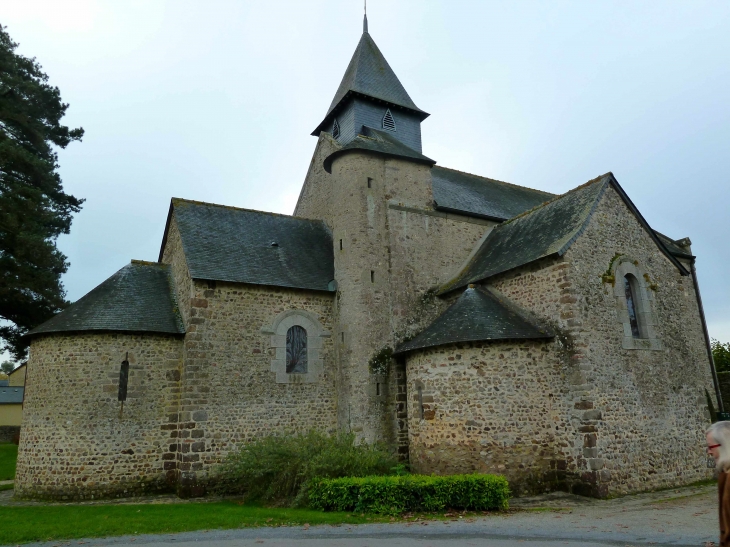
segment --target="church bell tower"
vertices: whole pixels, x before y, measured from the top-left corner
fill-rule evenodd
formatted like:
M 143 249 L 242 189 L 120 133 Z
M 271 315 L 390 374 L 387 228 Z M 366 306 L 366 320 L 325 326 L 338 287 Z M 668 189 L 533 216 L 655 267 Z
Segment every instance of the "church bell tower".
M 386 60 L 368 31 L 367 15 L 363 22 L 363 33 L 325 117 L 311 135 L 318 136 L 322 130 L 329 133 L 342 145 L 346 145 L 359 135 L 367 134 L 368 128 L 384 132 L 419 153 L 422 151 L 420 123 L 430 115 L 416 106 Z

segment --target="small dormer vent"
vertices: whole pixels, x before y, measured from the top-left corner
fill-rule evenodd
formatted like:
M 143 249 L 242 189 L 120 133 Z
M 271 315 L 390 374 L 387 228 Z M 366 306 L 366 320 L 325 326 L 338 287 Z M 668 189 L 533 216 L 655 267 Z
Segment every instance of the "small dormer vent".
M 387 109 L 382 121 L 382 128 L 391 131 L 396 131 L 396 127 L 394 119 L 389 109 Z
M 335 118 L 333 125 L 333 127 L 332 134 L 335 139 L 338 139 L 340 135 L 340 127 L 338 122 Z

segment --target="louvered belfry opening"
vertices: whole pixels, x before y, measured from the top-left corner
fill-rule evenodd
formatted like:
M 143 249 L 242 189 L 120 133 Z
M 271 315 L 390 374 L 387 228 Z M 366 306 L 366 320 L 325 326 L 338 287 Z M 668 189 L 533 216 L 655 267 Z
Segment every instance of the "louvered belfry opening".
M 383 118 L 382 125 L 383 129 L 391 131 L 396 131 L 395 121 L 391 113 L 390 109 L 387 109 L 385 114 Z
M 335 139 L 338 139 L 340 135 L 340 127 L 338 122 L 335 118 L 333 125 L 333 127 L 332 134 Z

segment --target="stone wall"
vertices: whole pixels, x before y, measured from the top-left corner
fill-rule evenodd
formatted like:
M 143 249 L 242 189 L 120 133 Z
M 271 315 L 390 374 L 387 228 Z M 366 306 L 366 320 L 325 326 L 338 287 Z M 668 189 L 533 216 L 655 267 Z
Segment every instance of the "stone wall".
M 174 475 L 169 475 L 167 462 L 174 463 L 175 454 L 171 450 L 177 428 L 182 348 L 180 337 L 156 335 L 106 334 L 55 334 L 32 340 L 27 370 L 23 426 L 21 434 L 15 485 L 16 496 L 71 500 L 137 495 L 174 489 Z M 127 402 L 120 417 L 120 404 L 117 399 L 120 365 L 128 351 L 130 364 Z
M 387 441 L 406 453 L 407 419 L 405 412 L 405 382 L 393 361 L 380 362 L 385 353 L 429 317 L 434 317 L 444 306 L 431 295 L 423 299 L 424 292 L 450 277 L 472 251 L 474 244 L 494 223 L 433 211 L 430 168 L 412 162 L 352 152 L 335 160 L 332 167 L 334 184 L 330 196 L 332 206 L 329 211 L 335 249 L 335 275 L 339 286 L 336 310 L 336 350 L 341 373 L 338 395 L 340 428 L 353 431 L 367 441 Z
M 584 404 L 595 416 L 594 431 L 576 437 L 574 453 L 583 455 L 577 462 L 599 494 L 616 494 L 688 483 L 710 477 L 712 471 L 705 468 L 704 433 L 709 424 L 705 390 L 715 399 L 697 302 L 691 277 L 680 275 L 679 271 L 659 249 L 613 188 L 609 188 L 600 202 L 583 234 L 567 252 L 564 258 L 570 266 L 566 297 L 573 309 L 573 324 L 568 326 L 578 352 L 574 356 L 586 381 Z M 620 272 L 622 261 L 627 261 L 640 272 L 638 283 L 647 296 L 649 323 L 656 332 L 657 344 L 646 344 L 646 349 L 625 349 L 623 316 L 626 312 L 626 298 L 618 297 L 614 284 L 602 274 Z M 585 414 L 576 408 L 573 420 L 578 429 L 585 428 Z M 612 282 L 618 285 L 624 280 L 617 278 Z
M 331 210 L 331 186 L 333 182 L 333 176 L 324 170 L 323 163 L 328 156 L 341 147 L 328 132 L 321 132 L 307 172 L 294 213 L 294 216 L 325 221 L 331 229 Z
M 682 274 L 659 249 L 613 189 L 609 188 L 581 236 L 563 257 L 549 257 L 488 280 L 491 287 L 558 332 L 554 341 L 538 345 L 540 352 L 528 342 L 451 346 L 418 352 L 407 359 L 411 463 L 425 471 L 453 472 L 471 469 L 502 470 L 515 485 L 533 484 L 534 490 L 558 488 L 599 497 L 689 483 L 712 476 L 705 466 L 702 434 L 709 424 L 705 390 L 714 396 L 697 303 L 691 278 Z M 626 344 L 626 299 L 611 275 L 634 271 L 641 285 L 644 335 L 653 337 Z M 533 408 L 541 418 L 525 419 L 525 409 Z M 485 392 L 499 388 L 498 398 L 485 398 Z M 521 443 L 528 442 L 532 451 L 521 452 Z M 424 420 L 417 418 L 423 401 Z M 491 405 L 485 417 L 481 405 Z M 518 392 L 527 398 L 520 402 Z
M 387 211 L 387 224 L 389 235 L 389 265 L 391 284 L 391 328 L 394 334 L 396 344 L 406 338 L 414 336 L 445 308 L 441 300 L 433 298 L 433 290 L 450 279 L 458 272 L 481 238 L 488 234 L 496 223 L 489 221 L 424 209 L 403 206 L 390 202 Z
M 162 263 L 170 265 L 176 300 L 180 314 L 186 329 L 190 322 L 190 300 L 192 296 L 193 287 L 183 248 L 181 235 L 179 231 L 174 213 L 173 212 L 166 236 L 165 244 L 162 255 Z
M 330 293 L 261 286 L 195 280 L 191 304 L 190 323 L 185 339 L 185 352 L 177 452 L 181 496 L 201 495 L 216 473 L 216 467 L 228 453 L 242 443 L 260 436 L 289 432 L 304 432 L 314 429 L 330 432 L 336 431 L 336 369 L 333 357 L 333 342 L 331 337 L 334 294 Z M 322 361 L 322 370 L 317 381 L 303 383 L 292 377 L 289 383 L 277 383 L 277 373 L 272 370 L 272 362 L 278 358 L 271 332 L 278 316 L 299 309 L 309 317 L 315 317 L 321 327 L 319 357 Z
M 558 488 L 567 490 L 565 457 L 563 451 L 568 436 L 565 405 L 561 399 L 563 382 L 559 360 L 550 349 L 551 342 L 537 341 L 501 341 L 450 345 L 415 352 L 407 358 L 410 459 L 413 469 L 419 472 L 445 474 L 481 472 L 503 474 L 510 482 L 510 487 L 514 494 L 538 493 Z

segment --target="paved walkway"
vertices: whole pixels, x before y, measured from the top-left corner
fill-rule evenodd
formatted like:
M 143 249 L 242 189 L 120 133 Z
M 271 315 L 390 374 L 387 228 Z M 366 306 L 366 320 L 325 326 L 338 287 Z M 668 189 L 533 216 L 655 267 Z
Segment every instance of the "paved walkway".
M 405 523 L 306 527 L 289 527 L 193 532 L 189 533 L 79 540 L 38 544 L 44 547 L 86 546 L 135 547 L 143 544 L 152 547 L 199 547 L 201 543 L 211 547 L 278 547 L 289 546 L 312 547 L 462 547 L 470 546 L 491 547 L 521 546 L 540 547 L 640 546 L 638 545 L 707 547 L 717 540 L 716 486 L 705 486 L 642 494 L 610 500 L 594 500 L 558 493 L 538 497 L 513 500 L 511 512 L 476 518 L 456 518 L 446 521 L 418 521 Z M 158 498 L 150 503 L 170 503 L 172 499 Z M 11 501 L 4 505 L 17 505 Z M 134 503 L 140 500 L 123 500 Z

